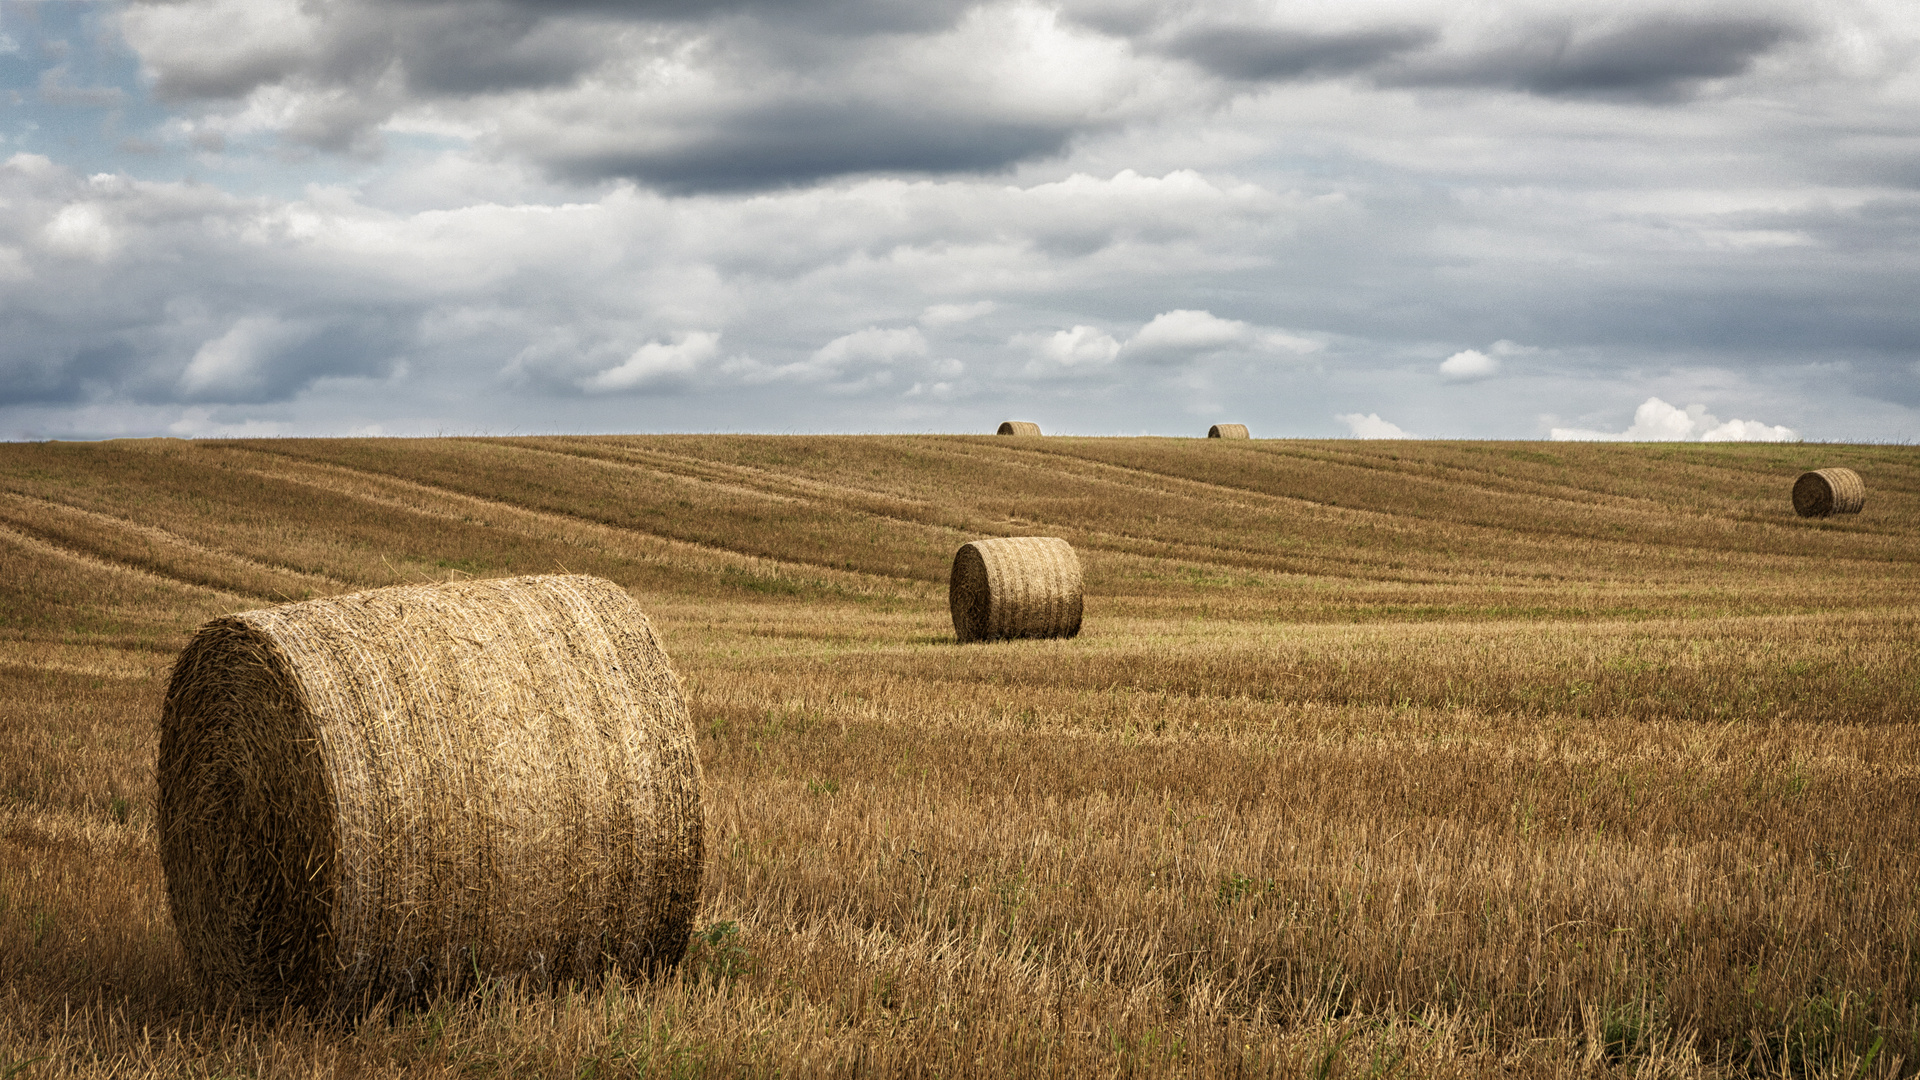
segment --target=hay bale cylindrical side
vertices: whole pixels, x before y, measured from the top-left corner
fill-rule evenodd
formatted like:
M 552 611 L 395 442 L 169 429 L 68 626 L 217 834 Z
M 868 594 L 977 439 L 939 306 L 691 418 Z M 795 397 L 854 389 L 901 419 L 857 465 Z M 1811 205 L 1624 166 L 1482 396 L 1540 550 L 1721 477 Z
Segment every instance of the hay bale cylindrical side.
M 1217 439 L 1250 439 L 1250 434 L 1246 425 L 1229 423 L 1230 424 L 1216 424 L 1210 427 L 1207 437 Z
M 343 1003 L 393 993 L 403 999 L 496 976 L 523 976 L 545 984 L 596 977 L 610 966 L 637 973 L 677 962 L 686 945 L 699 891 L 703 843 L 702 778 L 692 726 L 676 676 L 646 617 L 620 587 L 590 576 L 546 576 L 383 589 L 223 617 L 203 626 L 176 662 L 163 706 L 158 767 L 160 845 L 173 917 L 196 983 L 214 998 L 243 1007 Z
M 1796 481 L 1792 490 L 1792 501 L 1796 513 L 1804 517 L 1824 517 L 1834 514 L 1860 513 L 1864 505 L 1865 490 L 1863 481 L 1854 470 L 1843 468 L 1830 468 L 1803 473 Z
M 1035 436 L 1043 435 L 1038 423 L 1023 421 L 1004 421 L 999 425 L 996 435 Z
M 1079 560 L 1067 541 L 1050 537 L 1015 537 L 971 541 L 957 551 L 950 574 L 950 610 L 959 642 L 1016 638 L 1071 638 L 1080 631 L 1083 609 L 1083 580 Z

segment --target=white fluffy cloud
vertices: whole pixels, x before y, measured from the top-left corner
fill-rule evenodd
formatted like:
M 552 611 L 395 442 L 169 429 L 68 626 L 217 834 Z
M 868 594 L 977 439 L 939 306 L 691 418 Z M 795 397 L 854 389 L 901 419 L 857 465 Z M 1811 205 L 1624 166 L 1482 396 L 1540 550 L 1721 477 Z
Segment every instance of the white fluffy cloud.
M 1438 370 L 1446 378 L 1463 381 L 1486 378 L 1498 373 L 1500 366 L 1498 359 L 1476 350 L 1470 349 L 1455 353 L 1442 362 Z
M 828 373 L 859 367 L 887 366 L 906 359 L 925 357 L 929 352 L 928 342 L 918 327 L 884 328 L 870 327 L 836 338 L 814 352 L 806 364 L 810 370 Z
M 1362 414 L 1361 413 L 1336 414 L 1334 418 L 1345 424 L 1353 437 L 1365 439 L 1408 439 L 1419 437 L 1404 430 L 1397 425 L 1380 417 L 1377 413 Z
M 1727 441 L 1758 441 L 1773 442 L 1796 441 L 1800 438 L 1793 430 L 1784 426 L 1766 424 L 1756 421 L 1734 419 L 1710 427 L 1700 434 L 1700 441 L 1706 442 Z
M 71 256 L 77 256 L 103 262 L 112 256 L 117 246 L 116 239 L 100 207 L 91 203 L 76 202 L 62 208 L 42 230 L 45 245 L 49 250 Z
M 1681 410 L 1657 397 L 1650 397 L 1636 409 L 1632 425 L 1626 431 L 1614 433 L 1585 429 L 1551 428 L 1550 438 L 1557 441 L 1794 441 L 1800 437 L 1790 428 L 1755 421 L 1734 419 L 1723 423 L 1706 411 L 1705 405 L 1695 404 Z
M 950 380 L 965 371 L 965 364 L 953 358 L 935 358 L 929 342 L 918 326 L 886 328 L 871 326 L 836 338 L 811 353 L 805 360 L 772 367 L 746 359 L 733 366 L 749 382 L 794 382 L 819 385 L 827 392 L 842 396 L 876 391 L 901 392 L 915 396 L 926 393 L 932 380 Z
M 887 328 L 869 327 L 863 330 L 834 339 L 814 353 L 814 359 L 828 365 L 837 366 L 851 361 L 872 360 L 888 362 L 904 357 L 925 355 L 927 351 L 926 339 L 917 327 Z
M 1069 329 L 1046 334 L 1018 334 L 1010 341 L 1010 345 L 1030 351 L 1036 363 L 1029 365 L 1030 370 L 1043 370 L 1049 366 L 1066 369 L 1103 367 L 1114 361 L 1122 349 L 1121 343 L 1111 335 L 1090 326 L 1077 325 Z
M 683 334 L 673 343 L 648 342 L 636 350 L 622 363 L 579 381 L 581 388 L 590 392 L 622 392 L 684 381 L 717 356 L 720 335 L 716 332 L 695 331 Z
M 1444 379 L 1455 382 L 1469 382 L 1489 378 L 1502 372 L 1504 360 L 1508 357 L 1538 355 L 1543 351 L 1536 347 L 1524 345 L 1508 339 L 1502 339 L 1494 342 L 1485 352 L 1475 349 L 1460 350 L 1449 356 L 1437 368 Z
M 1253 338 L 1253 328 L 1244 321 L 1219 318 L 1208 311 L 1179 309 L 1159 314 L 1130 338 L 1124 347 L 1128 354 L 1150 360 L 1179 359 L 1247 344 Z
M 1123 342 L 1112 335 L 1085 324 L 1050 333 L 1016 335 L 1010 344 L 1033 354 L 1037 368 L 1099 368 L 1120 359 L 1153 365 L 1170 365 L 1227 352 L 1254 354 L 1302 354 L 1319 350 L 1323 343 L 1283 330 L 1259 327 L 1244 321 L 1221 318 L 1205 310 L 1176 309 L 1158 314 Z

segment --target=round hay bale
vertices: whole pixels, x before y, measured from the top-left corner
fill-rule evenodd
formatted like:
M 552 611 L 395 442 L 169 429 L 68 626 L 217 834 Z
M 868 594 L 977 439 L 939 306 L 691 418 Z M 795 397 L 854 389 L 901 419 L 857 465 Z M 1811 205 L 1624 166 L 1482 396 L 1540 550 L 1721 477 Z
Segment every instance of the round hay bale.
M 1038 424 L 1033 422 L 1019 421 L 1004 421 L 999 425 L 996 434 L 1001 435 L 1030 436 L 1041 436 L 1042 432 Z
M 1824 517 L 1834 514 L 1860 513 L 1864 505 L 1865 490 L 1863 481 L 1854 470 L 1843 468 L 1830 468 L 1803 473 L 1796 481 L 1792 490 L 1792 501 L 1796 513 L 1803 517 Z
M 1083 579 L 1078 558 L 1066 540 L 1049 537 L 1015 537 L 971 541 L 957 551 L 950 574 L 950 610 L 959 642 L 1016 638 L 1074 637 L 1080 630 L 1083 608 Z
M 222 617 L 203 626 L 177 660 L 163 704 L 158 765 L 160 845 L 172 915 L 195 981 L 211 998 L 243 1007 L 343 1004 L 388 994 L 407 999 L 497 976 L 526 977 L 541 985 L 594 978 L 611 966 L 638 973 L 677 963 L 688 941 L 702 867 L 701 771 L 691 723 L 676 676 L 645 615 L 618 585 L 587 576 L 543 576 L 383 589 Z
M 1243 424 L 1217 424 L 1210 427 L 1207 438 L 1226 439 L 1249 439 L 1250 435 L 1247 426 Z

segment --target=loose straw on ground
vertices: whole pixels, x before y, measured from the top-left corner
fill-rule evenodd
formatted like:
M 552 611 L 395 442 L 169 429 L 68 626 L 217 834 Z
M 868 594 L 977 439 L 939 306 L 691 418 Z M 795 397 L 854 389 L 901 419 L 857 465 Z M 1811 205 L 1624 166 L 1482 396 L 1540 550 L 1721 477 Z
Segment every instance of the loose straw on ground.
M 1083 579 L 1078 557 L 1066 540 L 1048 537 L 1018 537 L 977 540 L 963 545 L 956 554 L 950 576 L 950 609 L 959 642 L 1014 638 L 1074 637 L 1080 630 L 1083 610 Z
M 1797 480 L 1792 490 L 1792 501 L 1796 513 L 1804 517 L 1824 517 L 1834 514 L 1850 514 L 1860 512 L 1864 505 L 1865 490 L 1863 481 L 1854 470 L 1843 468 L 1830 468 L 1803 473 Z
M 615 584 L 585 576 L 545 576 L 383 589 L 224 617 L 203 626 L 176 662 L 163 707 L 158 772 L 160 843 L 173 917 L 195 981 L 218 1001 L 246 1007 L 352 1002 L 391 993 L 404 999 L 504 975 L 549 985 L 595 978 L 611 966 L 634 974 L 677 962 L 686 945 L 698 895 L 702 858 L 701 771 L 689 714 L 667 656 L 637 604 Z

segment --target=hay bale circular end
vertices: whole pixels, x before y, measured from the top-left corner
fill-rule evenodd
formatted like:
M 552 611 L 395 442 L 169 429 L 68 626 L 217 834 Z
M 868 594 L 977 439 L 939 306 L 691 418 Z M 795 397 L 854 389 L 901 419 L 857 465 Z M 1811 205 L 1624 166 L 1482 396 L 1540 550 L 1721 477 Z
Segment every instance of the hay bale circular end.
M 1080 631 L 1083 609 L 1083 576 L 1077 555 L 1065 540 L 1048 537 L 1015 537 L 971 541 L 957 551 L 950 574 L 950 610 L 959 642 L 1019 638 L 1071 638 Z
M 685 949 L 699 891 L 703 843 L 702 780 L 692 726 L 677 679 L 647 619 L 619 586 L 590 576 L 547 576 L 382 589 L 224 617 L 202 626 L 174 666 L 162 711 L 158 769 L 160 845 L 172 915 L 196 984 L 217 1001 L 242 1007 L 339 1004 L 387 995 L 410 998 L 499 976 L 526 977 L 545 985 L 596 978 L 610 967 L 637 973 L 676 963 Z
M 1216 424 L 1210 427 L 1207 437 L 1211 439 L 1249 439 L 1250 435 L 1246 424 Z
M 1028 436 L 1040 436 L 1042 432 L 1038 424 L 1033 422 L 1019 421 L 1004 421 L 999 425 L 996 434 L 1001 435 Z
M 1864 505 L 1865 490 L 1863 481 L 1854 470 L 1843 468 L 1830 468 L 1803 473 L 1796 481 L 1792 490 L 1792 501 L 1796 513 L 1803 517 L 1824 517 L 1834 514 L 1860 513 Z

